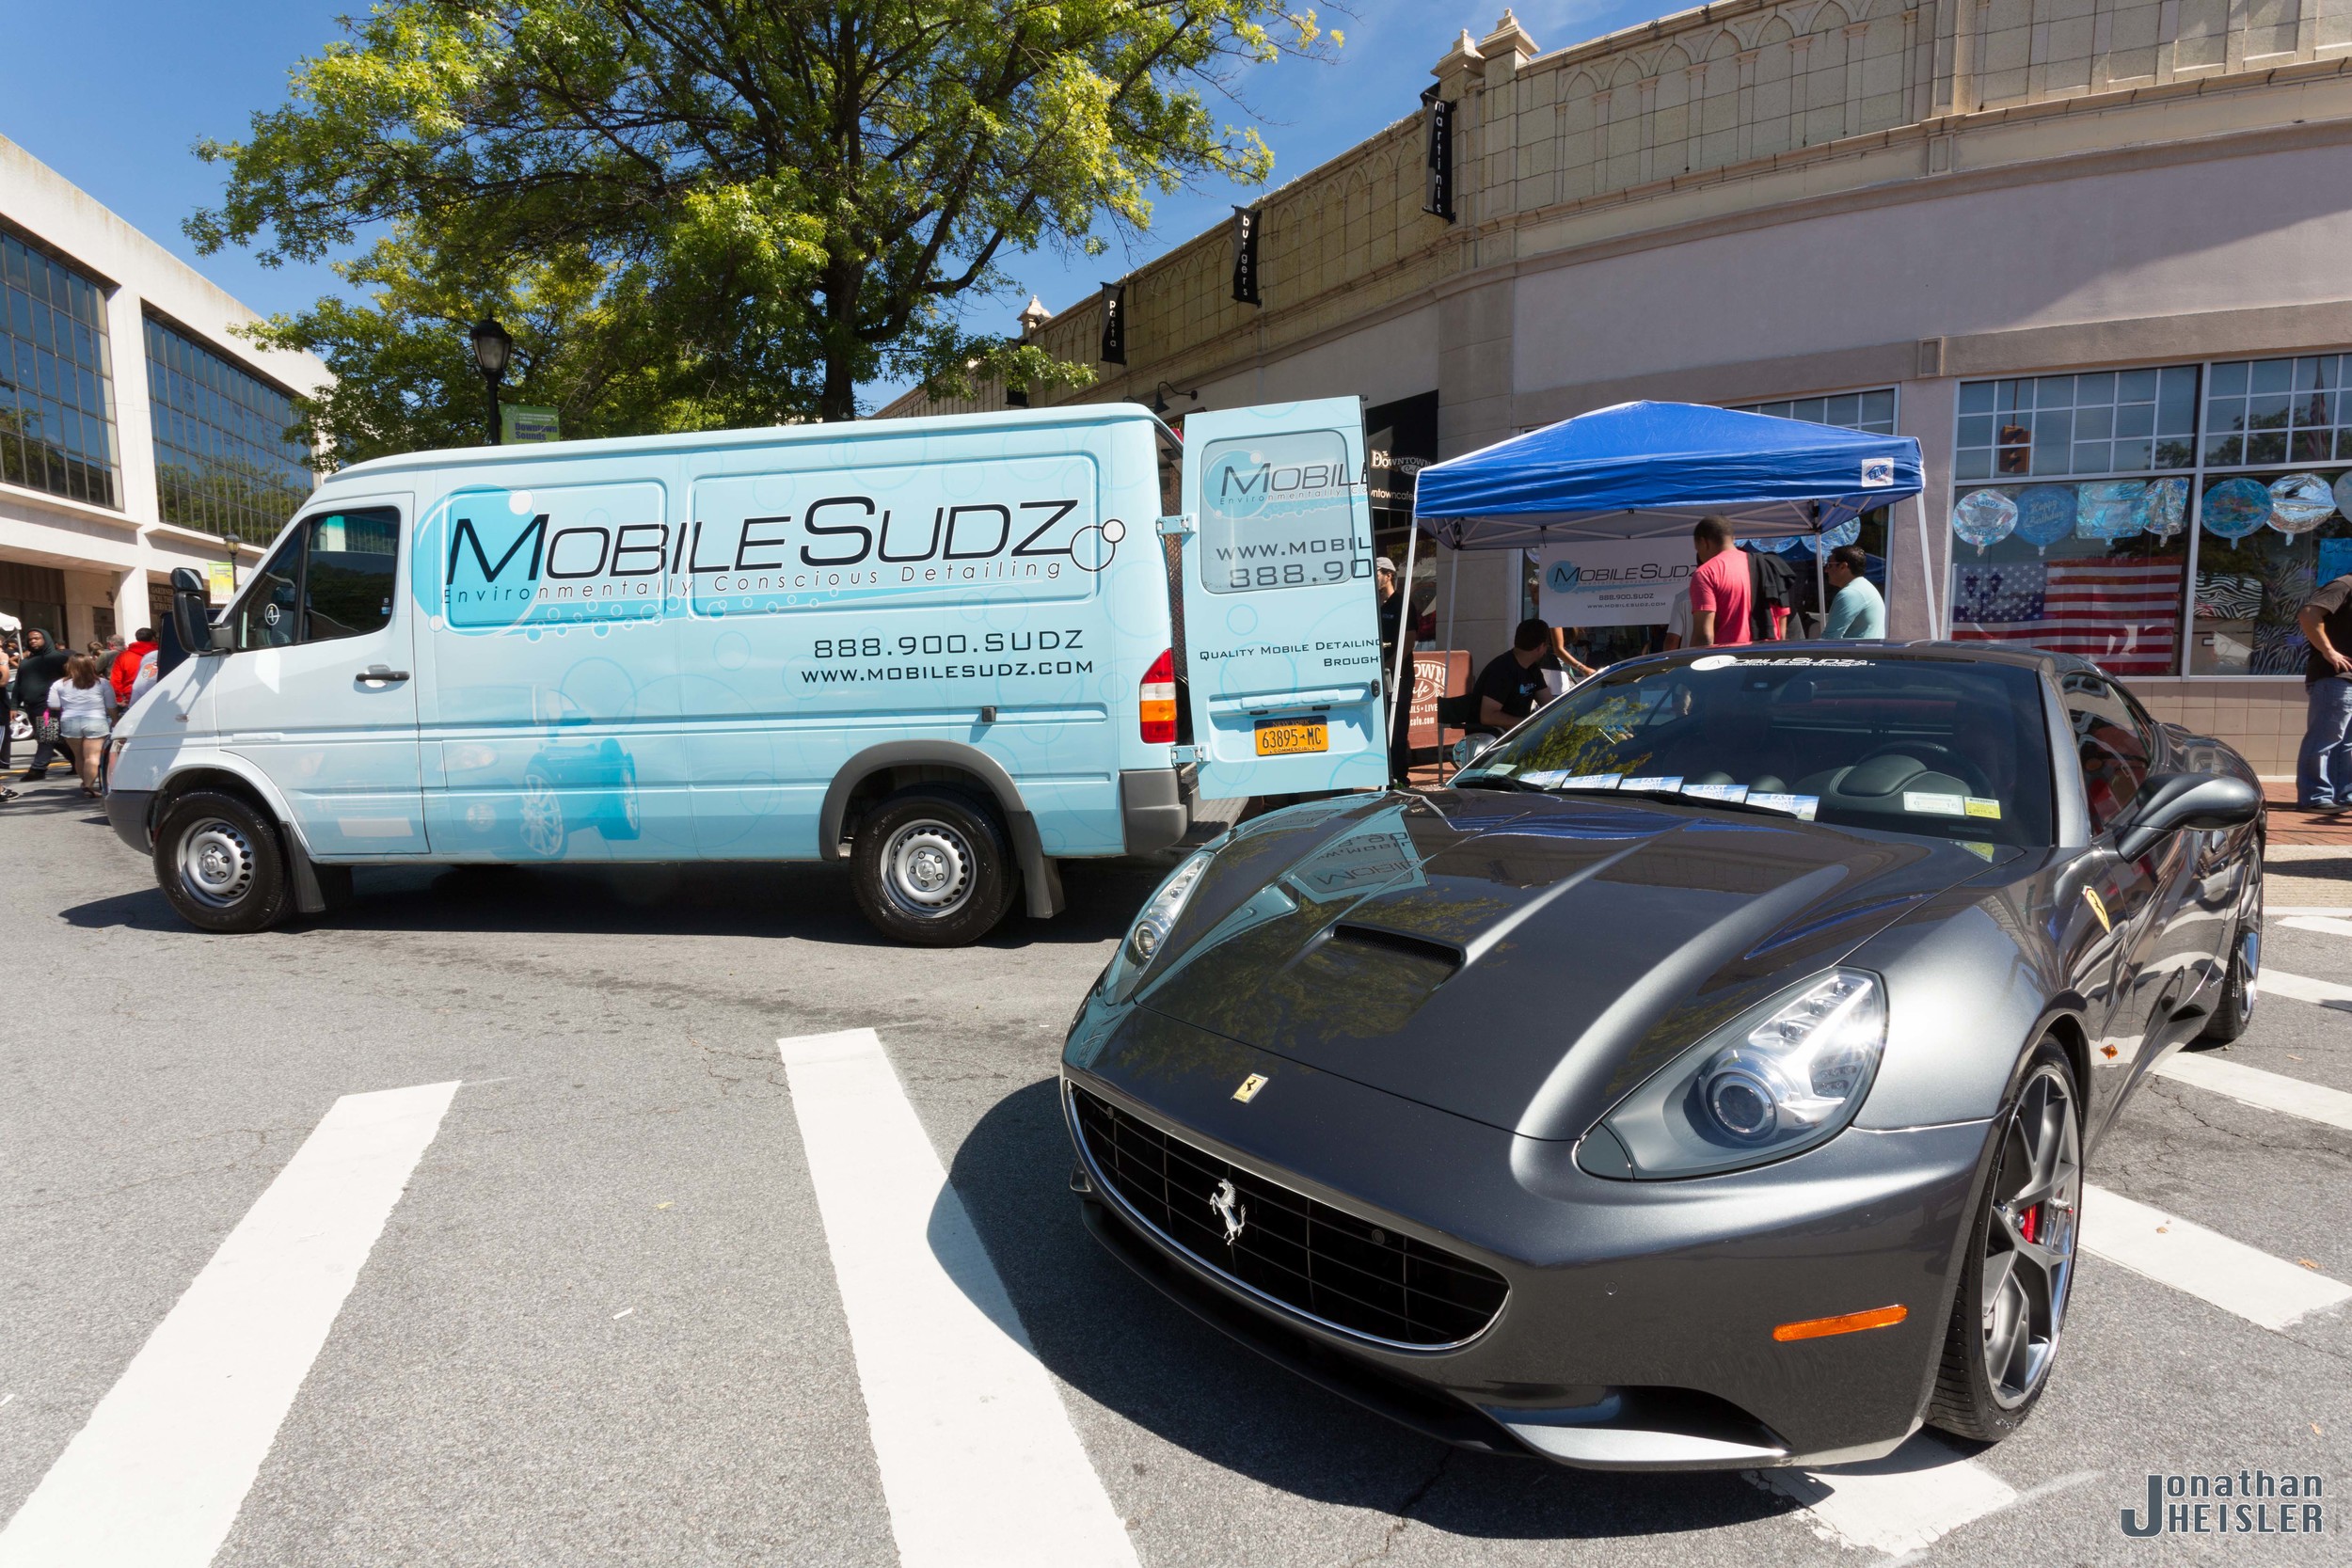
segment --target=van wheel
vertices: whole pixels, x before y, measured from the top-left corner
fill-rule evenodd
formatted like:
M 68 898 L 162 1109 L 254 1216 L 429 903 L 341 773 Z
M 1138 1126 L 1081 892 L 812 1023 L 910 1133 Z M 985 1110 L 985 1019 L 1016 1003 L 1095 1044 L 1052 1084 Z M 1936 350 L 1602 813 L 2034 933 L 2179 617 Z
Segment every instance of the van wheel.
M 1014 882 L 1008 842 L 993 815 L 960 794 L 930 787 L 906 789 L 883 801 L 858 825 L 854 845 L 853 881 L 861 911 L 878 930 L 898 940 L 920 945 L 957 946 L 978 941 L 997 925 L 1010 905 Z
M 258 931 L 276 924 L 290 910 L 289 880 L 276 827 L 243 798 L 213 790 L 194 790 L 169 800 L 158 824 L 152 859 L 159 883 L 175 911 L 191 925 L 208 931 L 236 933 Z

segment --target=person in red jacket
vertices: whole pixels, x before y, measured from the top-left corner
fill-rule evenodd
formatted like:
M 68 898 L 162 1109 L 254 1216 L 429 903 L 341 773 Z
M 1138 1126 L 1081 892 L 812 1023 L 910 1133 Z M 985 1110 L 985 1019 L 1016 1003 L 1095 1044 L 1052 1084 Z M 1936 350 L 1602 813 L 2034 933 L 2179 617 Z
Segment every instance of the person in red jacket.
M 135 640 L 117 656 L 108 668 L 107 677 L 116 693 L 119 705 L 126 709 L 132 701 L 132 689 L 143 659 L 157 647 L 152 628 L 141 627 L 137 631 Z

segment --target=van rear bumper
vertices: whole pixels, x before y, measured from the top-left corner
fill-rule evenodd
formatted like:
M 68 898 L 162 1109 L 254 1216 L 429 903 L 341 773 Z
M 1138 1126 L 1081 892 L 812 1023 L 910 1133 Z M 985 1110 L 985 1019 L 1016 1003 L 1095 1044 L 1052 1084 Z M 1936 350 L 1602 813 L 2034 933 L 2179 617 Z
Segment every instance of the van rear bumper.
M 1125 852 L 1130 855 L 1148 855 L 1172 847 L 1182 839 L 1191 824 L 1178 769 L 1171 768 L 1122 771 L 1120 776 L 1120 793 Z
M 143 856 L 151 853 L 150 812 L 154 791 L 136 791 L 109 788 L 104 800 L 104 808 L 109 824 L 125 844 Z

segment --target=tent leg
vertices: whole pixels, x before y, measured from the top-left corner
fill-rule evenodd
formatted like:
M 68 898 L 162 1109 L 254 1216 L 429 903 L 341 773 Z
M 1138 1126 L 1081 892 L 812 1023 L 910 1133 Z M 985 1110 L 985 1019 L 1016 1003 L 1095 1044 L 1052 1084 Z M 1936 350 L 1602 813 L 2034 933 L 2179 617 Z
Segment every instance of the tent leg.
M 1818 532 L 1811 541 L 1815 557 L 1817 586 L 1817 607 L 1823 619 L 1825 627 L 1829 603 L 1825 577 L 1825 553 L 1820 536 Z
M 1441 694 L 1448 697 L 1454 696 L 1450 687 L 1451 667 L 1450 654 L 1454 635 L 1455 605 L 1460 565 L 1459 552 L 1455 551 L 1454 567 L 1449 572 L 1445 629 L 1440 649 L 1446 656 L 1441 684 Z M 1438 725 L 1439 784 L 1446 783 L 1448 752 L 1443 741 L 1443 723 L 1441 720 Z
M 1391 686 L 1384 742 L 1393 753 L 1398 703 L 1409 703 L 1409 696 L 1402 684 L 1402 675 L 1415 641 L 1416 623 L 1413 615 L 1412 594 L 1412 575 L 1416 560 L 1419 528 L 1416 520 L 1408 529 L 1407 554 L 1399 587 L 1401 598 L 1398 644 Z M 1406 779 L 1395 781 L 1399 786 L 1409 785 L 1409 752 Z
M 1922 494 L 1914 497 L 1916 531 L 1921 552 L 1921 566 L 1923 585 L 1926 593 L 1925 606 L 1931 640 L 1941 640 L 1944 634 L 1940 628 L 1937 597 L 1931 564 L 1931 552 Z

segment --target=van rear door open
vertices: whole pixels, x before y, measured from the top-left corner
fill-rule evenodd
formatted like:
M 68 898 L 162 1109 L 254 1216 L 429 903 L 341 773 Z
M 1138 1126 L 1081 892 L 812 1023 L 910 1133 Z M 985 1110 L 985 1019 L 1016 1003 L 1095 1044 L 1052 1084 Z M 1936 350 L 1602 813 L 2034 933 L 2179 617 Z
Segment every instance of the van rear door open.
M 1389 769 L 1380 721 L 1380 658 L 1360 402 L 1342 398 L 1194 414 L 1185 420 L 1182 498 L 1194 531 L 1184 538 L 1183 591 L 1189 697 L 1203 796 L 1217 799 L 1385 785 Z

